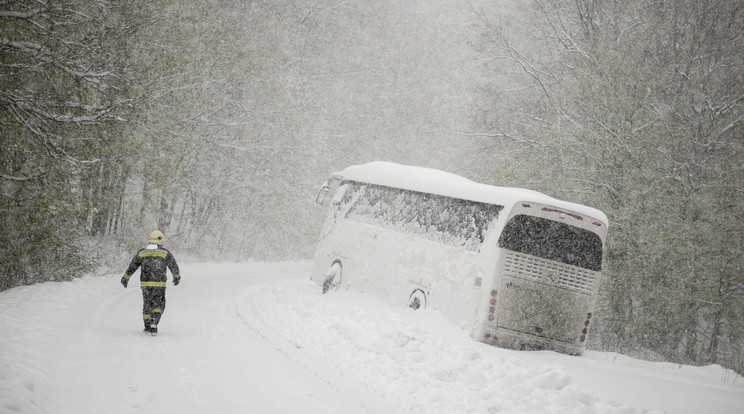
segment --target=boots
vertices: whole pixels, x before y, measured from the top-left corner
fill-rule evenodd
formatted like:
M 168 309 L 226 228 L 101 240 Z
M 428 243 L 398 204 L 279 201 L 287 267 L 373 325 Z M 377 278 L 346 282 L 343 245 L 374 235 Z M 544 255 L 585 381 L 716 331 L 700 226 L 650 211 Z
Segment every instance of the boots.
M 157 334 L 157 324 L 153 323 L 149 321 L 145 321 L 145 326 L 143 332 L 143 333 L 153 335 L 151 336 L 156 336 Z

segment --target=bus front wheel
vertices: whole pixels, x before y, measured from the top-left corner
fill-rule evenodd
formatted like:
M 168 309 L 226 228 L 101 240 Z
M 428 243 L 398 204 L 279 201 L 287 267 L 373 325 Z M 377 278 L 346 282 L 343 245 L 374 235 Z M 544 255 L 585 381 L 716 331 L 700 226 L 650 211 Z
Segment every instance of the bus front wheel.
M 340 286 L 342 273 L 342 266 L 340 261 L 335 261 L 328 270 L 325 274 L 325 278 L 322 287 L 322 293 L 324 294 L 331 290 L 337 289 Z
M 409 298 L 408 306 L 413 309 L 416 310 L 426 307 L 426 294 L 421 289 L 417 289 L 412 292 Z

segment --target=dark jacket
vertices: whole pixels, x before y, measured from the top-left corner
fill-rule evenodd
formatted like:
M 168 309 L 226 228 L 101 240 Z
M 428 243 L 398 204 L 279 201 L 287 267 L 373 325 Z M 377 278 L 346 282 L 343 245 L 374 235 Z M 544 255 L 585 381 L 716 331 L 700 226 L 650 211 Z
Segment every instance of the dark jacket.
M 152 244 L 138 251 L 126 271 L 124 278 L 128 281 L 134 272 L 141 266 L 141 273 L 140 278 L 142 287 L 165 287 L 167 279 L 167 275 L 166 268 L 169 268 L 173 276 L 174 282 L 180 279 L 179 268 L 173 255 L 168 250 L 161 246 Z

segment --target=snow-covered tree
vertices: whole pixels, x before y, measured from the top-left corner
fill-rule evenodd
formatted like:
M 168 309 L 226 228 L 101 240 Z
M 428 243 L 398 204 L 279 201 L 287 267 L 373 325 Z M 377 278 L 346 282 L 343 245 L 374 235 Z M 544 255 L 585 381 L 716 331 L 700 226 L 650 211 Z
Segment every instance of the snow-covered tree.
M 510 80 L 509 89 L 497 88 L 481 96 L 483 102 L 501 110 L 494 114 L 487 106 L 482 109 L 476 126 L 495 138 L 492 143 L 523 151 L 510 158 L 519 179 L 549 193 L 603 208 L 612 221 L 607 252 L 606 271 L 594 347 L 660 355 L 665 358 L 699 363 L 722 362 L 734 366 L 736 349 L 741 349 L 744 327 L 742 303 L 744 277 L 737 267 L 742 250 L 744 200 L 740 183 L 744 180 L 743 150 L 744 122 L 744 54 L 744 8 L 739 1 L 577 1 L 568 6 L 561 1 L 536 0 L 529 2 L 531 12 L 524 27 L 497 23 L 484 13 L 482 52 L 490 55 L 501 80 Z
M 80 199 L 89 186 L 103 184 L 110 178 L 106 174 L 91 182 L 86 179 L 89 171 L 108 171 L 108 163 L 115 163 L 111 149 L 118 148 L 123 117 L 129 97 L 122 91 L 126 83 L 126 76 L 121 70 L 120 47 L 131 28 L 124 16 L 125 10 L 106 2 L 79 0 L 53 2 L 17 1 L 0 3 L 0 147 L 0 192 L 1 252 L 0 289 L 23 283 L 32 283 L 40 280 L 67 279 L 88 266 L 87 254 L 78 248 L 77 237 L 84 233 L 87 211 L 81 211 Z M 92 202 L 88 211 L 109 207 L 107 198 L 99 197 Z

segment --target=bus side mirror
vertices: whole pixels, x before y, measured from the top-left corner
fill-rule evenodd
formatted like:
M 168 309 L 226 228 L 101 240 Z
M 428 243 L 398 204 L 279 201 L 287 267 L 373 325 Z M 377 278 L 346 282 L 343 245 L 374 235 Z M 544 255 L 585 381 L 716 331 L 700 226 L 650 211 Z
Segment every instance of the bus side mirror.
M 330 189 L 330 187 L 327 181 L 326 181 L 321 188 L 316 198 L 316 203 L 319 204 L 323 204 L 324 200 L 325 200 L 326 196 Z

